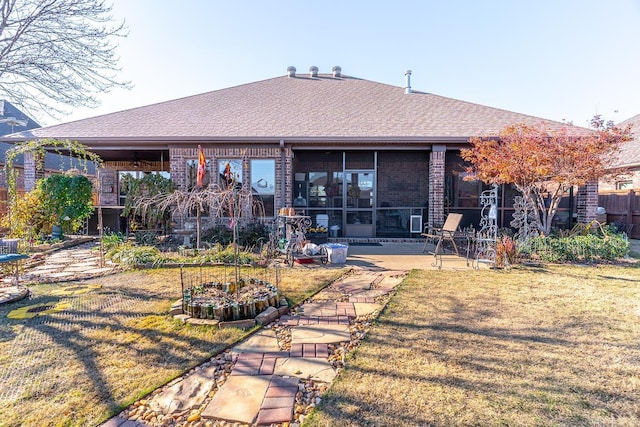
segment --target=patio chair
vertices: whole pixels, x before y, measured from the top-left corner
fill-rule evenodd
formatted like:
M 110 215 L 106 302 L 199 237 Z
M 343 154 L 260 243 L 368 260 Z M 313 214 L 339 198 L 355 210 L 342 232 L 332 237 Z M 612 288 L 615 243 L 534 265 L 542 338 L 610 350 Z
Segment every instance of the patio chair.
M 444 224 L 441 228 L 433 228 L 420 235 L 426 238 L 425 245 L 422 252 L 424 253 L 430 240 L 437 240 L 436 246 L 434 250 L 434 255 L 437 256 L 442 247 L 444 241 L 450 241 L 454 249 L 457 256 L 459 256 L 459 252 L 454 238 L 457 230 L 461 222 L 463 215 L 458 213 L 449 213 Z

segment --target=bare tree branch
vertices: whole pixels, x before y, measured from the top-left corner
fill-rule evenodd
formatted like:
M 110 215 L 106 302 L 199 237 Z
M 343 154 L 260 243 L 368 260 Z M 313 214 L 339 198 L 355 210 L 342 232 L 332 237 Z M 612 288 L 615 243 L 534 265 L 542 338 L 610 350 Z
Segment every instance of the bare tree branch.
M 26 111 L 43 113 L 54 118 L 67 112 L 66 107 L 94 107 L 100 104 L 96 95 L 115 87 L 128 88 L 131 83 L 117 80 L 119 70 L 115 39 L 127 35 L 124 22 L 113 24 L 112 7 L 101 0 L 0 0 L 0 96 L 10 100 Z

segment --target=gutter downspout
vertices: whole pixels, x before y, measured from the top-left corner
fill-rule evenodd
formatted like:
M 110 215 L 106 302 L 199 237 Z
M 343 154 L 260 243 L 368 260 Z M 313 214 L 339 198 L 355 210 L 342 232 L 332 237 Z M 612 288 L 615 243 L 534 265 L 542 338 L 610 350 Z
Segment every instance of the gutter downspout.
M 281 160 L 280 158 L 281 166 L 281 205 L 277 208 L 285 207 L 286 189 L 286 172 L 285 149 L 285 143 L 283 139 L 279 140 Z

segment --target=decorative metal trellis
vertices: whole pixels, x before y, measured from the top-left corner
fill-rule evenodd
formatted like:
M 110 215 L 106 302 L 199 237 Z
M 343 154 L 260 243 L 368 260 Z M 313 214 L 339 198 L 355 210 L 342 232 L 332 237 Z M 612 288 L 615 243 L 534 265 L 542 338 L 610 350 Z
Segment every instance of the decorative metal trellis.
M 498 190 L 498 184 L 493 184 L 491 189 L 483 191 L 480 197 L 481 216 L 480 223 L 480 228 L 476 235 L 476 251 L 475 255 L 476 269 L 479 268 L 479 263 L 488 263 L 495 267 L 496 259 L 497 231 L 498 231 L 497 222 Z
M 516 196 L 514 199 L 514 210 L 513 219 L 510 224 L 514 228 L 518 230 L 514 237 L 522 244 L 527 244 L 530 238 L 539 235 L 539 227 L 540 223 L 539 218 L 531 203 L 527 201 L 527 199 L 521 196 Z

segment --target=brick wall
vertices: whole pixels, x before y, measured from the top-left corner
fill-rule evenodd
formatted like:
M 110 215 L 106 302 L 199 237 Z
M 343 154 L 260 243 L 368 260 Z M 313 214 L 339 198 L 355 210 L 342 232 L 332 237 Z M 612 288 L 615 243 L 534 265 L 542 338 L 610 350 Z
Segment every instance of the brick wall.
M 580 223 L 587 223 L 597 219 L 598 195 L 598 182 L 594 180 L 578 188 L 576 204 L 577 214 L 577 221 Z
M 25 191 L 29 191 L 35 188 L 37 181 L 45 176 L 44 171 L 44 158 L 41 153 L 25 152 L 24 155 L 24 182 L 23 182 Z
M 271 146 L 257 147 L 212 147 L 202 146 L 205 157 L 210 163 L 210 172 L 213 183 L 222 171 L 218 171 L 218 160 L 225 159 L 236 160 L 243 160 L 242 181 L 244 186 L 250 186 L 251 173 L 250 164 L 251 159 L 271 159 L 275 161 L 275 174 L 276 178 L 275 195 L 275 205 L 276 211 L 281 207 L 289 203 L 283 201 L 282 185 L 285 185 L 284 197 L 285 201 L 290 201 L 292 197 L 292 150 L 286 146 L 282 152 L 280 147 Z M 177 146 L 169 148 L 171 162 L 170 167 L 171 179 L 178 188 L 184 190 L 188 183 L 187 161 L 198 159 L 198 146 L 189 147 Z M 281 163 L 284 158 L 284 164 Z
M 377 206 L 407 206 L 422 207 L 427 206 L 429 195 L 429 165 L 427 152 L 379 152 L 378 157 L 377 182 Z
M 444 224 L 444 202 L 445 180 L 445 147 L 434 146 L 429 158 L 429 179 L 430 185 L 429 189 L 428 212 L 428 224 L 431 226 Z

